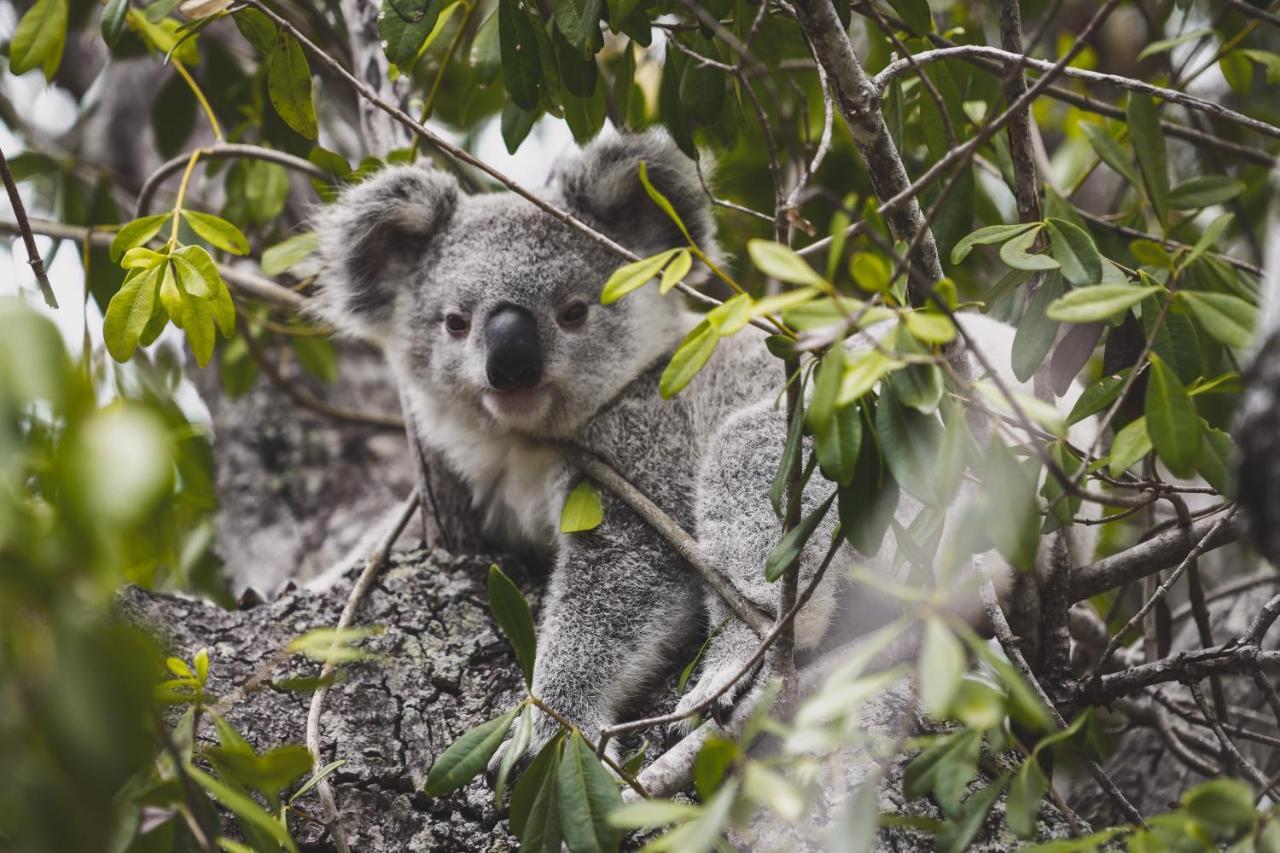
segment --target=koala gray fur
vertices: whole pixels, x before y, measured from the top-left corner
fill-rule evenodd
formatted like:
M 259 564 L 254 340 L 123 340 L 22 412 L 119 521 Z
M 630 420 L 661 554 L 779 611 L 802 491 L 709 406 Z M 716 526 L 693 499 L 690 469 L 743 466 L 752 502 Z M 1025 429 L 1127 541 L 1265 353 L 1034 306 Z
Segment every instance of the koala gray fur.
M 698 318 L 651 284 L 606 307 L 598 302 L 601 285 L 621 261 L 594 241 L 511 193 L 465 195 L 448 174 L 397 165 L 346 191 L 318 221 L 326 275 L 317 313 L 343 332 L 380 340 L 414 410 L 422 441 L 440 453 L 468 486 L 490 532 L 510 543 L 534 544 L 556 555 L 541 618 L 533 691 L 590 735 L 620 719 L 633 699 L 691 656 L 698 639 L 729 612 L 659 535 L 611 493 L 602 493 L 605 520 L 596 530 L 568 535 L 557 532 L 563 502 L 578 478 L 557 452 L 556 441 L 571 440 L 599 455 L 695 536 L 711 561 L 730 574 L 741 591 L 766 612 L 776 612 L 777 585 L 765 583 L 761 566 L 782 532 L 766 494 L 785 439 L 785 415 L 776 403 L 783 370 L 752 327 L 724 341 L 691 385 L 669 402 L 658 395 L 658 379 L 669 355 Z M 692 163 L 663 135 L 604 138 L 560 163 L 544 196 L 644 257 L 684 242 L 666 215 L 648 199 L 636 173 L 645 161 L 651 181 L 669 198 L 699 245 L 714 250 L 711 207 Z M 534 389 L 494 391 L 489 340 L 493 318 L 513 305 L 536 321 L 542 380 Z M 699 681 L 681 703 L 686 707 L 711 693 L 759 642 L 748 627 L 731 619 L 706 651 Z M 798 644 L 811 647 L 822 637 L 836 609 L 832 582 L 826 582 L 798 620 Z M 1008 366 L 1012 329 L 972 314 L 964 325 L 989 349 L 993 363 Z M 817 543 L 802 559 L 802 574 L 811 576 L 823 546 Z M 580 327 L 563 325 L 576 303 L 588 305 Z M 533 750 L 554 732 L 555 725 L 545 716 Z M 465 333 L 448 331 L 460 318 L 470 319 Z M 833 517 L 812 542 L 827 541 Z

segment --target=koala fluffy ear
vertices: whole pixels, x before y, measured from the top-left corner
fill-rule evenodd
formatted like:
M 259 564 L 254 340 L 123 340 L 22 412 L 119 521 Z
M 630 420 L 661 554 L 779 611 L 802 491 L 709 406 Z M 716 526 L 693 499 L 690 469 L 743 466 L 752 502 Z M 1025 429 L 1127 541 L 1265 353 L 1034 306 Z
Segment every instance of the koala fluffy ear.
M 637 253 L 648 254 L 685 244 L 684 238 L 674 223 L 648 196 L 638 176 L 639 163 L 645 162 L 649 181 L 670 201 L 698 245 L 714 253 L 714 222 L 709 198 L 702 185 L 694 162 L 681 152 L 666 134 L 656 131 L 642 134 L 624 134 L 596 140 L 559 167 L 552 178 L 567 206 Z
M 316 301 L 315 313 L 342 332 L 362 337 L 381 336 L 394 313 L 397 297 L 405 290 L 432 241 L 453 215 L 459 190 L 453 176 L 418 166 L 393 166 L 382 170 L 364 182 L 346 190 L 316 218 L 323 272 L 321 289 Z

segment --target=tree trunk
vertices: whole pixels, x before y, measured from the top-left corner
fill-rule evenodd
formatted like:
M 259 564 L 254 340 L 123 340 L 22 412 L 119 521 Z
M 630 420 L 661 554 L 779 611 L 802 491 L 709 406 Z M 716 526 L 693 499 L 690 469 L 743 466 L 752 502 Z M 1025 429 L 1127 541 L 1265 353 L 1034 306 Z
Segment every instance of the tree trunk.
M 419 551 L 395 552 L 357 615 L 357 624 L 380 626 L 381 632 L 363 643 L 377 659 L 350 665 L 330 690 L 322 725 L 322 762 L 346 761 L 332 776 L 341 822 L 352 849 L 367 853 L 433 850 L 510 850 L 517 846 L 487 784 L 480 779 L 448 797 L 428 797 L 420 791 L 433 761 L 463 732 L 506 711 L 521 697 L 520 670 L 488 611 L 486 585 L 488 558 Z M 272 601 L 232 612 L 189 599 L 128 588 L 120 600 L 127 615 L 159 634 L 173 654 L 189 659 L 202 646 L 210 650 L 210 690 L 221 697 L 243 684 L 295 636 L 335 624 L 356 573 L 355 569 L 323 593 L 297 587 Z M 318 674 L 319 664 L 295 656 L 276 666 L 265 686 L 234 703 L 226 718 L 259 750 L 303 740 L 310 694 L 294 693 L 271 682 Z M 829 764 L 829 786 L 804 822 L 794 827 L 768 814 L 740 838 L 764 847 L 785 837 L 796 850 L 816 850 L 843 812 L 844 801 L 873 765 L 864 754 L 854 763 L 836 755 Z M 902 772 L 910 753 L 890 760 L 880 790 L 880 808 L 893 813 L 939 817 L 937 807 L 925 800 L 907 801 L 902 793 Z M 868 727 L 894 725 L 903 718 L 903 691 L 892 691 L 866 706 Z M 295 818 L 290 825 L 303 851 L 332 850 L 322 825 Z M 1007 849 L 1014 844 L 997 810 L 978 835 L 979 849 Z M 926 837 L 907 829 L 880 829 L 878 850 L 919 849 Z M 638 714 L 662 713 L 675 705 L 674 689 L 652 691 L 654 707 L 635 709 Z M 1043 838 L 1062 836 L 1067 828 L 1060 814 L 1048 807 L 1043 814 Z M 661 730 L 648 732 L 651 759 L 664 752 L 676 738 Z M 536 609 L 540 584 L 508 564 Z M 297 802 L 300 809 L 317 816 L 321 811 L 314 790 Z M 640 745 L 638 735 L 622 742 L 624 754 Z M 206 718 L 200 738 L 214 737 Z

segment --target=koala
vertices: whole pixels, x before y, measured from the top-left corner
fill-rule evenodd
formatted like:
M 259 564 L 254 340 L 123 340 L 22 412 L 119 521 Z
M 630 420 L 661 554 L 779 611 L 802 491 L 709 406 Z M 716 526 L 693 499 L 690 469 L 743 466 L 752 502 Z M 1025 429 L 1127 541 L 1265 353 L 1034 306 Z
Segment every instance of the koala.
M 561 535 L 557 525 L 566 497 L 580 479 L 557 449 L 569 441 L 599 455 L 695 536 L 705 553 L 763 613 L 776 614 L 778 587 L 763 578 L 764 559 L 782 533 L 767 496 L 786 436 L 786 414 L 777 402 L 784 371 L 752 327 L 722 342 L 694 382 L 670 401 L 658 396 L 659 377 L 671 353 L 699 318 L 677 297 L 648 286 L 607 307 L 599 302 L 600 286 L 623 261 L 596 242 L 511 193 L 467 194 L 450 175 L 414 166 L 394 166 L 348 190 L 318 218 L 324 274 L 317 313 L 343 333 L 379 340 L 410 404 L 422 442 L 437 452 L 465 483 L 489 533 L 506 544 L 538 547 L 555 558 L 540 619 L 533 692 L 590 735 L 622 719 L 635 699 L 689 659 L 707 630 L 719 626 L 703 658 L 699 679 L 681 703 L 687 708 L 714 692 L 754 650 L 759 640 L 648 525 L 625 504 L 602 489 L 604 522 L 594 530 Z M 604 138 L 559 161 L 543 196 L 643 257 L 684 243 L 678 228 L 648 197 L 637 175 L 641 162 L 704 251 L 715 252 L 712 209 L 694 165 L 667 137 L 652 133 Z M 837 610 L 833 581 L 818 590 L 797 620 L 797 646 L 812 647 L 822 639 Z M 996 365 L 1008 365 L 1013 330 L 981 316 L 967 314 L 964 324 Z M 828 539 L 820 533 L 802 560 L 803 577 L 812 575 Z M 555 733 L 555 724 L 544 716 L 531 751 Z M 742 687 L 719 700 L 726 710 Z

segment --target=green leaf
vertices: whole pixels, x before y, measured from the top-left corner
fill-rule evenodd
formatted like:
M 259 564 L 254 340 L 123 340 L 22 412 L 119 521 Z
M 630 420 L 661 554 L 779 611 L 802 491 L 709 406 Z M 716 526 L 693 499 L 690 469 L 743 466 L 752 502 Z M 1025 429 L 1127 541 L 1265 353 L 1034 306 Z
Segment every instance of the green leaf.
M 1148 44 L 1138 55 L 1136 59 L 1140 62 L 1150 56 L 1169 51 L 1182 44 L 1202 38 L 1213 34 L 1213 30 L 1209 28 L 1200 28 L 1175 37 L 1159 40 Z
M 1226 202 L 1237 196 L 1246 189 L 1246 185 L 1241 181 L 1224 176 L 1209 175 L 1194 178 L 1173 189 L 1170 194 L 1169 201 L 1172 207 L 1182 210 L 1196 210 Z
M 629 293 L 641 287 L 657 275 L 668 262 L 672 262 L 680 253 L 688 250 L 670 249 L 656 255 L 623 265 L 613 272 L 604 285 L 601 294 L 601 304 L 610 305 Z
M 1012 268 L 1027 271 L 1052 270 L 1059 269 L 1060 263 L 1048 254 L 1031 254 L 1027 251 L 1032 247 L 1043 225 L 1035 225 L 1030 229 L 1014 237 L 1003 244 L 998 253 L 1005 264 Z
M 545 791 L 550 791 L 553 798 L 555 792 L 563 735 L 558 732 L 537 754 L 513 788 L 509 811 L 509 822 L 512 832 L 528 845 L 527 825 L 539 797 Z M 556 841 L 549 853 L 559 853 L 558 821 L 556 824 Z M 551 803 L 551 812 L 555 814 L 554 798 Z
M 1059 322 L 1047 316 L 1048 309 L 1063 294 L 1063 276 L 1055 274 L 1044 276 L 1040 286 L 1032 296 L 1021 320 L 1016 326 L 1011 355 L 1011 367 L 1016 378 L 1022 382 L 1028 381 L 1044 361 L 1054 344 L 1059 328 Z
M 1138 187 L 1141 181 L 1131 164 L 1127 155 L 1103 125 L 1085 122 L 1080 125 L 1096 155 L 1131 186 Z
M 659 287 L 660 293 L 665 295 L 686 277 L 692 266 L 692 255 L 687 249 L 681 249 L 675 255 L 672 260 L 663 271 Z
M 739 782 L 735 777 L 727 780 L 701 810 L 700 816 L 649 843 L 647 847 L 655 853 L 666 851 L 673 853 L 707 853 L 715 848 L 728 824 L 738 791 Z
M 625 804 L 611 814 L 609 820 L 612 825 L 621 829 L 639 829 L 656 827 L 686 822 L 701 814 L 701 809 L 693 805 L 665 800 L 652 799 L 637 801 Z
M 557 790 L 561 828 L 566 843 L 573 853 L 602 853 L 616 850 L 620 842 L 622 833 L 608 821 L 609 815 L 622 804 L 618 789 L 612 777 L 587 745 L 578 731 L 574 730 L 566 744 L 557 777 Z
M 133 220 L 125 224 L 116 232 L 109 249 L 109 255 L 113 263 L 120 263 L 123 256 L 129 249 L 144 245 L 158 233 L 166 221 L 171 220 L 171 215 L 167 213 L 161 213 Z
M 188 344 L 199 366 L 204 368 L 211 361 L 215 345 L 215 323 L 209 302 L 203 299 L 187 298 L 182 301 L 182 315 L 180 324 L 186 336 Z M 180 275 L 179 268 L 176 263 L 172 268 Z
M 42 68 L 46 80 L 51 80 L 60 63 L 66 40 L 68 25 L 68 0 L 37 0 L 20 18 L 9 46 L 9 66 L 12 74 L 19 75 L 38 67 Z
M 269 98 L 276 111 L 288 126 L 306 139 L 315 139 L 319 133 L 315 109 L 312 99 L 312 80 L 309 64 L 300 44 L 292 35 L 282 34 L 268 55 L 267 72 Z
M 1234 441 L 1229 434 L 1202 422 L 1201 428 L 1202 440 L 1198 469 L 1200 474 L 1210 486 L 1223 495 L 1229 496 L 1233 495 L 1233 476 L 1237 463 L 1237 453 Z
M 1067 426 L 1072 425 L 1110 406 L 1118 396 L 1124 385 L 1127 373 L 1115 376 L 1105 377 L 1086 386 L 1067 417 Z
M 774 582 L 798 561 L 806 545 L 829 510 L 836 496 L 833 492 L 821 505 L 801 520 L 799 524 L 785 535 L 766 557 L 764 568 L 764 574 L 767 581 Z
M 749 294 L 740 293 L 728 298 L 725 302 L 708 312 L 705 316 L 706 320 L 719 337 L 729 337 L 740 331 L 749 323 L 754 313 L 754 301 Z
M 794 417 L 790 424 L 781 459 L 770 486 L 769 499 L 777 518 L 782 518 L 782 499 L 794 468 L 800 457 L 799 449 L 804 430 L 804 417 Z
M 847 405 L 859 399 L 874 388 L 885 376 L 902 367 L 902 363 L 884 354 L 877 349 L 863 351 L 851 362 L 846 367 L 836 405 L 841 406 Z
M 839 391 L 845 366 L 845 352 L 842 340 L 833 343 L 822 357 L 814 374 L 813 388 L 806 414 L 809 429 L 816 434 L 826 430 L 835 412 L 835 401 Z
M 298 362 L 305 372 L 326 383 L 332 383 L 337 380 L 340 370 L 337 352 L 328 339 L 312 335 L 293 335 L 288 338 Z
M 599 526 L 603 520 L 603 507 L 600 497 L 590 480 L 583 478 L 567 497 L 561 513 L 560 531 L 564 533 L 572 533 L 589 531 Z
M 725 102 L 726 77 L 723 71 L 709 65 L 705 66 L 696 61 L 690 61 L 686 65 L 681 76 L 678 94 L 681 106 L 689 117 L 699 124 L 708 125 L 714 124 L 719 117 Z M 701 51 L 704 55 L 715 53 L 711 43 L 694 38 L 697 47 L 712 48 Z
M 1002 441 L 994 440 L 988 448 L 982 473 L 986 503 L 986 533 L 1002 557 L 1018 570 L 1028 571 L 1034 567 L 1039 542 L 1040 518 L 1035 497 L 1041 468 L 1037 460 L 1019 461 Z
M 492 564 L 489 571 L 488 588 L 490 608 L 495 620 L 512 645 L 527 685 L 531 687 L 536 654 L 536 636 L 530 608 L 525 598 L 518 588 L 501 570 L 496 564 Z
M 1008 796 L 1006 806 L 1006 819 L 1011 830 L 1020 838 L 1029 839 L 1034 837 L 1038 826 L 1041 802 L 1048 787 L 1048 780 L 1035 758 L 1027 758 L 1014 778 Z
M 1221 778 L 1204 782 L 1183 794 L 1182 802 L 1188 813 L 1198 821 L 1218 831 L 1225 832 L 1238 831 L 1253 824 L 1258 819 L 1259 814 L 1254 804 L 1255 794 L 1248 784 L 1236 779 Z
M 443 0 L 383 0 L 377 20 L 377 29 L 382 42 L 384 52 L 388 59 L 403 71 L 410 71 L 419 53 L 435 26 L 444 4 Z
M 241 8 L 232 15 L 238 30 L 261 54 L 268 55 L 274 46 L 278 37 L 278 32 L 275 23 L 259 10 L 251 8 Z
M 252 826 L 269 834 L 272 838 L 286 849 L 295 853 L 297 849 L 285 825 L 271 816 L 249 795 L 209 775 L 188 761 L 184 767 L 187 775 L 239 818 Z
M 1188 478 L 1194 475 L 1200 451 L 1200 419 L 1185 388 L 1170 368 L 1157 356 L 1152 354 L 1145 401 L 1147 429 L 1157 454 L 1174 476 Z
M 207 753 L 213 760 L 221 775 L 229 776 L 238 782 L 274 798 L 298 778 L 312 769 L 314 759 L 307 748 L 300 744 L 290 744 L 273 749 L 260 756 L 249 749 L 214 747 L 208 748 Z
M 586 144 L 602 129 L 607 115 L 607 105 L 604 93 L 604 87 L 599 87 L 591 97 L 582 98 L 565 91 L 562 95 L 565 119 L 576 142 Z
M 201 299 L 212 299 L 223 286 L 221 276 L 213 259 L 203 247 L 188 245 L 180 248 L 170 255 L 180 282 L 186 293 Z
M 923 36 L 933 31 L 934 27 L 932 17 L 927 0 L 889 0 L 890 4 L 905 24 L 917 35 Z
M 519 7 L 516 0 L 499 0 L 498 7 L 499 36 L 504 80 L 512 102 L 522 110 L 533 111 L 538 105 L 538 97 L 542 80 L 537 38 L 531 18 Z
M 927 714 L 936 719 L 944 718 L 967 669 L 967 659 L 964 647 L 940 618 L 932 617 L 925 620 L 924 634 L 918 660 L 918 679 L 921 705 Z
M 130 6 L 129 0 L 109 0 L 103 10 L 100 25 L 103 37 L 108 46 L 115 48 L 124 30 L 126 15 Z
M 559 26 L 552 30 L 552 41 L 558 69 L 566 91 L 577 98 L 589 98 L 595 94 L 599 73 L 593 53 L 588 48 L 584 54 L 584 49 L 574 46 L 564 35 Z
M 1153 447 L 1147 428 L 1145 417 L 1138 417 L 1116 433 L 1111 446 L 1109 470 L 1113 477 L 1119 477 L 1131 466 L 1150 452 Z
M 886 463 L 894 478 L 905 490 L 927 504 L 935 504 L 938 500 L 934 471 L 941 442 L 941 428 L 936 416 L 928 416 L 906 407 L 892 394 L 881 394 L 876 413 L 876 429 Z
M 243 233 L 235 225 L 220 217 L 205 213 L 183 209 L 182 216 L 197 235 L 215 247 L 236 255 L 246 255 L 249 251 L 249 244 Z
M 518 711 L 517 707 L 498 717 L 488 721 L 462 735 L 432 764 L 425 785 L 426 794 L 434 796 L 445 794 L 460 788 L 485 769 L 487 763 L 502 743 Z
M 1107 320 L 1127 310 L 1163 288 L 1157 285 L 1109 285 L 1103 284 L 1074 289 L 1048 306 L 1045 316 L 1055 320 L 1074 323 L 1087 323 Z
M 839 513 L 841 533 L 858 552 L 864 555 L 874 555 L 878 552 L 898 504 L 898 486 L 884 465 L 876 441 L 863 440 L 861 446 L 854 474 L 849 484 L 841 487 L 839 494 Z
M 687 228 L 672 204 L 666 196 L 653 185 L 648 175 L 648 163 L 642 160 L 638 168 L 638 176 L 647 195 L 668 217 L 679 229 L 688 243 L 692 246 L 694 242 Z
M 954 324 L 948 316 L 939 312 L 927 310 L 913 310 L 903 313 L 902 319 L 908 331 L 918 340 L 926 344 L 939 345 L 948 343 L 955 338 L 957 331 Z
M 760 239 L 750 239 L 747 244 L 748 253 L 756 267 L 768 276 L 783 282 L 800 285 L 821 286 L 824 282 L 820 275 L 800 256 L 789 248 L 777 242 Z
M 1103 274 L 1103 260 L 1091 236 L 1086 230 L 1067 221 L 1059 219 L 1048 219 L 1045 226 L 1051 240 L 1051 253 L 1061 266 L 1063 276 L 1074 285 L 1096 284 L 1101 282 Z
M 855 252 L 851 257 L 849 262 L 850 274 L 857 285 L 863 289 L 873 293 L 887 293 L 891 285 L 891 268 L 885 259 L 879 255 L 871 252 Z
M 938 853 L 961 853 L 966 850 L 982 827 L 1008 781 L 1008 776 L 1003 776 L 991 781 L 986 787 L 972 795 L 964 802 L 954 820 L 948 821 L 936 838 L 934 850 Z
M 104 318 L 103 334 L 106 347 L 114 359 L 123 363 L 131 357 L 146 326 L 151 318 L 162 271 L 161 266 L 145 270 L 131 272 L 126 278 L 121 288 L 111 299 Z
M 319 245 L 319 234 L 313 230 L 289 238 L 264 250 L 261 262 L 261 268 L 264 275 L 274 277 L 288 271 L 315 252 Z
M 599 31 L 599 25 L 604 0 L 553 0 L 553 13 L 556 27 L 573 46 L 583 50 L 590 49 Z
M 859 406 L 849 405 L 835 411 L 831 417 L 827 418 L 824 426 L 815 430 L 815 451 L 820 469 L 826 478 L 840 485 L 848 485 L 854 474 L 860 450 L 862 435 L 862 421 Z
M 1127 114 L 1128 122 L 1143 184 L 1155 213 L 1162 224 L 1167 224 L 1170 190 L 1166 147 L 1157 109 L 1151 97 L 1138 93 L 1130 93 Z
M 675 352 L 660 378 L 659 387 L 660 395 L 665 399 L 669 399 L 685 387 L 709 360 L 719 340 L 718 334 L 707 320 L 703 320 L 693 328 Z
M 527 702 L 517 718 L 512 736 L 499 764 L 494 784 L 495 803 L 497 807 L 501 808 L 508 779 L 517 762 L 523 759 L 527 751 L 533 735 L 534 718 L 536 714 L 541 713 L 533 704 Z
M 1004 242 L 1035 227 L 1035 223 L 1016 223 L 995 225 L 981 228 L 962 238 L 953 248 L 951 254 L 951 261 L 953 265 L 962 263 L 976 245 L 990 245 Z
M 289 797 L 288 803 L 291 805 L 297 801 L 314 788 L 317 784 L 342 766 L 346 763 L 346 759 L 340 759 L 329 763 L 317 771 L 301 786 Z
M 508 152 L 514 154 L 542 115 L 541 109 L 524 110 L 517 106 L 513 100 L 508 100 L 503 108 L 501 119 L 501 131 L 504 143 Z
M 1218 217 L 1207 227 L 1189 253 L 1182 257 L 1180 267 L 1185 269 L 1211 249 L 1225 230 L 1234 220 L 1234 214 L 1227 213 Z
M 1181 290 L 1178 297 L 1186 302 L 1195 317 L 1209 334 L 1227 346 L 1238 348 L 1247 347 L 1252 340 L 1258 317 L 1258 310 L 1243 299 L 1233 295 L 1201 291 Z

